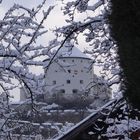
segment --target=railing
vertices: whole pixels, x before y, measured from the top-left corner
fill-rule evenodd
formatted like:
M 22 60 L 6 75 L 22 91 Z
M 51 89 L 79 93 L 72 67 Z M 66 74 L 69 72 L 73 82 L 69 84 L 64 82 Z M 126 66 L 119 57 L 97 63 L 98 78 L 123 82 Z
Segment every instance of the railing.
M 55 140 L 74 140 L 75 137 L 81 132 L 82 132 L 88 128 L 92 125 L 93 125 L 94 122 L 98 120 L 96 119 L 100 119 L 104 117 L 111 112 L 116 105 L 117 104 L 125 100 L 122 97 L 118 99 L 114 99 L 112 100 L 102 107 L 101 108 L 100 110 L 97 110 L 97 112 L 95 112 L 90 115 L 80 122 L 66 132 L 56 138 L 52 139 Z

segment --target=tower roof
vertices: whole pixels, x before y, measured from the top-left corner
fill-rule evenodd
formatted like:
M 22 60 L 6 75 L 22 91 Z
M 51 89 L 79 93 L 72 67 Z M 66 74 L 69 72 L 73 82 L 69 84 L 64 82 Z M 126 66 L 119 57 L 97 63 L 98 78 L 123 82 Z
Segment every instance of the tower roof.
M 65 46 L 61 48 L 58 53 L 58 56 L 65 57 L 72 57 L 85 58 L 90 59 L 87 55 L 80 51 L 77 47 L 73 46 Z

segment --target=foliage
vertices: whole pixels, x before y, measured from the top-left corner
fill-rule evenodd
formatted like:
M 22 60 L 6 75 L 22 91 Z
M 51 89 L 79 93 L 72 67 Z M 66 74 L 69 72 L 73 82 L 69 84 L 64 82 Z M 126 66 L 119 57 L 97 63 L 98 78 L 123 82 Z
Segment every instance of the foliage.
M 65 20 L 67 23 L 67 25 L 55 29 L 54 31 L 56 35 L 56 39 L 54 39 L 53 43 L 58 42 L 59 39 L 59 42 L 60 46 L 57 45 L 59 48 L 56 53 L 66 44 L 70 42 L 73 45 L 77 46 L 80 44 L 79 37 L 82 36 L 82 39 L 87 43 L 85 44 L 89 47 L 85 47 L 85 51 L 83 51 L 87 54 L 90 54 L 94 62 L 94 66 L 98 65 L 101 69 L 100 74 L 101 75 L 108 81 L 108 85 L 111 86 L 115 83 L 118 84 L 120 81 L 119 74 L 120 72 L 118 62 L 117 52 L 117 48 L 109 33 L 108 24 L 106 19 L 106 15 L 107 3 L 105 3 L 101 0 L 91 5 L 89 0 L 76 0 L 71 2 L 67 2 L 63 1 L 63 6 L 62 8 L 63 14 L 68 16 Z M 77 18 L 78 13 L 80 17 L 82 14 L 84 18 L 77 19 Z M 100 9 L 101 13 L 97 11 Z M 85 13 L 87 13 L 86 17 Z
M 44 54 L 39 50 L 41 50 L 45 48 L 42 46 L 37 46 L 36 43 L 36 39 L 43 34 L 47 32 L 47 30 L 43 28 L 43 23 L 49 14 L 53 7 L 49 7 L 47 11 L 42 13 L 43 15 L 42 19 L 38 22 L 36 21 L 36 17 L 39 12 L 44 4 L 46 2 L 44 1 L 33 10 L 31 10 L 22 6 L 23 5 L 14 4 L 5 14 L 5 15 L 1 21 L 0 19 L 0 81 L 1 93 L 0 109 L 1 107 L 0 128 L 1 129 L 0 134 L 3 135 L 8 138 L 9 140 L 11 136 L 10 132 L 19 126 L 14 126 L 13 128 L 9 130 L 9 120 L 13 119 L 15 116 L 17 112 L 15 111 L 10 103 L 10 98 L 11 94 L 10 93 L 16 88 L 18 88 L 24 86 L 28 91 L 30 99 L 26 102 L 31 102 L 32 110 L 34 110 L 34 102 L 33 102 L 36 94 L 38 93 L 42 93 L 43 80 L 44 76 L 42 75 L 37 76 L 33 74 L 29 71 L 30 66 L 34 65 L 39 66 L 43 63 L 34 59 Z
M 88 124 L 88 127 L 85 127 L 83 131 L 81 128 L 81 132 L 77 133 L 73 139 L 76 140 L 80 139 L 83 140 L 87 140 L 96 139 L 100 140 L 117 139 L 138 139 L 139 135 L 139 130 L 140 124 L 139 120 L 140 118 L 140 114 L 138 111 L 138 110 L 133 109 L 128 106 L 126 101 L 123 100 L 123 98 L 119 100 L 114 104 L 110 105 L 107 107 L 101 108 L 104 109 L 92 115 L 96 117 L 92 118 L 92 119 L 94 123 Z M 98 118 L 96 120 L 96 118 L 98 114 Z M 69 137 L 64 137 L 67 138 Z M 85 122 L 87 122 L 86 120 Z M 79 128 L 80 130 L 80 127 Z M 78 129 L 77 130 L 78 132 Z
M 111 35 L 114 39 L 115 40 L 118 47 L 118 52 L 120 59 L 120 64 L 123 69 L 123 77 L 125 84 L 125 89 L 124 94 L 127 99 L 128 99 L 130 104 L 134 107 L 140 108 L 139 104 L 140 100 L 139 87 L 140 75 L 139 70 L 140 66 L 139 62 L 140 58 L 140 52 L 139 48 L 140 44 L 140 11 L 139 13 L 140 5 L 140 1 L 136 0 L 130 1 L 132 0 L 114 0 L 116 1 L 111 0 L 110 3 L 110 13 L 108 18 L 110 23 Z M 124 88 L 124 86 L 121 87 Z

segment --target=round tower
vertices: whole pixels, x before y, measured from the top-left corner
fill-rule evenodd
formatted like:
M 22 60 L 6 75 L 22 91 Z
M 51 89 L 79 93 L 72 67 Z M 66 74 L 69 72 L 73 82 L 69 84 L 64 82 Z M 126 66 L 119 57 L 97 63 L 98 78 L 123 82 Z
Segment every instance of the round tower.
M 46 85 L 46 96 L 46 100 L 51 101 L 51 99 L 55 99 L 63 101 L 65 101 L 61 99 L 64 97 L 67 101 L 68 104 L 68 100 L 72 100 L 71 101 L 77 98 L 77 97 L 82 98 L 86 97 L 87 95 L 91 93 L 88 91 L 87 93 L 87 89 L 89 86 L 90 82 L 92 82 L 93 78 L 93 67 L 92 69 L 93 60 L 91 59 L 86 55 L 81 52 L 78 48 L 74 47 L 73 46 L 70 51 L 70 48 L 71 47 L 64 47 L 57 53 L 58 57 L 49 67 L 45 73 L 46 73 L 45 77 Z M 48 62 L 51 60 L 47 59 L 46 62 Z

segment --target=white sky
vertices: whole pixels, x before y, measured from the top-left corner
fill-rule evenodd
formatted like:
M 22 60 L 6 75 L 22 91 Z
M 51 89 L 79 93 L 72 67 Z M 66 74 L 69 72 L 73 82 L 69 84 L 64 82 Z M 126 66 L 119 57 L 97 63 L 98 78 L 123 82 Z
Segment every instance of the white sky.
M 45 10 L 51 5 L 55 5 L 55 7 L 51 12 L 51 13 L 48 17 L 46 21 L 45 20 L 44 25 L 48 30 L 50 29 L 54 29 L 54 27 L 60 27 L 66 25 L 65 18 L 61 10 L 61 5 L 62 7 L 60 0 L 47 0 L 46 3 L 43 8 Z M 23 5 L 24 6 L 31 9 L 35 7 L 43 1 L 41 0 L 3 0 L 1 5 L 0 6 L 0 18 L 1 20 L 4 15 L 4 14 L 10 7 L 14 5 L 14 3 Z M 39 41 L 36 43 L 41 43 L 43 45 L 47 45 L 48 41 L 52 39 L 54 37 L 53 34 L 52 35 L 50 31 L 49 33 L 47 33 L 43 36 L 38 39 Z M 87 45 L 81 35 L 79 38 L 79 49 L 83 50 L 83 48 Z M 93 14 L 93 11 L 92 13 L 88 13 L 76 14 L 76 19 L 82 19 L 88 14 Z M 93 4 L 97 2 L 99 0 L 91 0 L 91 4 Z M 42 15 L 43 14 L 39 14 L 37 17 L 37 19 L 41 19 Z M 70 1 L 72 0 L 67 0 Z

